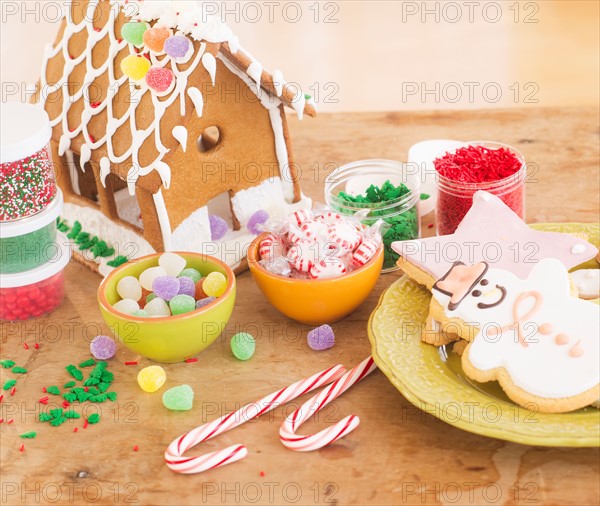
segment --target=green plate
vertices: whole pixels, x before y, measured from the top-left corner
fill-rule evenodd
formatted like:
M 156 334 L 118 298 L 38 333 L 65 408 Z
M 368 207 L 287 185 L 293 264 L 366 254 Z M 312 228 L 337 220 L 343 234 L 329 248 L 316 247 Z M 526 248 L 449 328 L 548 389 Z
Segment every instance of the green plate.
M 378 366 L 405 398 L 421 409 L 454 426 L 473 433 L 519 443 L 533 445 L 575 447 L 600 447 L 600 411 L 592 407 L 565 414 L 546 414 L 523 408 L 510 401 L 496 382 L 478 383 L 466 377 L 462 369 L 460 357 L 451 351 L 452 344 L 438 348 L 422 342 L 420 337 L 428 312 L 431 292 L 404 276 L 392 284 L 383 294 L 368 323 L 368 333 L 371 341 L 373 358 Z M 583 232 L 588 234 L 590 242 L 598 246 L 600 231 L 598 225 L 568 224 L 541 224 L 531 225 L 535 229 L 570 233 Z M 598 263 L 593 259 L 586 267 L 598 267 Z

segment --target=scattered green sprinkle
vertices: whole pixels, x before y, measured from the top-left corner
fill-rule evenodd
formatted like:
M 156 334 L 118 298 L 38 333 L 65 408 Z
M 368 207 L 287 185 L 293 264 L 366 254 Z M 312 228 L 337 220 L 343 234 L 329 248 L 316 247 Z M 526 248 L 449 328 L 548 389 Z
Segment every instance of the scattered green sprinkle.
M 98 378 L 90 377 L 85 380 L 83 384 L 85 386 L 97 385 L 100 381 Z
M 99 422 L 100 420 L 100 415 L 96 413 L 95 413 L 91 415 L 87 418 L 89 424 L 95 424 Z
M 42 412 L 39 416 L 39 421 L 42 422 L 46 422 L 52 420 L 52 415 L 48 413 Z
M 10 389 L 14 386 L 15 386 L 17 382 L 15 379 L 11 379 L 6 381 L 3 387 L 3 391 L 4 389 L 5 391 Z
M 106 394 L 108 399 L 114 402 L 117 398 L 117 393 L 115 392 L 107 392 Z
M 425 193 L 421 193 L 420 196 L 420 200 L 426 200 L 430 198 L 430 195 Z
M 81 418 L 81 415 L 71 409 L 64 413 L 65 418 L 70 419 L 77 419 Z
M 70 388 L 75 387 L 76 383 L 75 381 L 71 381 L 66 383 L 63 385 L 63 388 Z
M 15 362 L 11 360 L 8 359 L 0 361 L 0 366 L 1 364 L 3 368 L 10 368 L 14 366 L 15 364 Z
M 110 387 L 110 383 L 106 383 L 102 382 L 97 385 L 98 390 L 102 393 L 104 393 Z
M 12 368 L 12 372 L 18 374 L 25 374 L 28 372 L 27 369 L 26 369 L 22 367 L 16 366 Z
M 49 393 L 55 395 L 60 395 L 60 391 L 58 387 L 56 386 L 51 386 L 46 388 L 48 394 Z
M 112 260 L 108 262 L 107 261 L 107 265 L 111 267 L 118 267 L 122 265 L 128 261 L 128 258 L 124 256 L 121 255 L 116 257 Z
M 70 403 L 74 402 L 77 400 L 77 396 L 76 394 L 71 392 L 66 392 L 68 393 L 63 394 L 63 398 Z
M 49 411 L 50 415 L 54 418 L 60 418 L 63 414 L 63 409 L 61 408 L 56 408 L 58 409 L 53 409 Z
M 55 418 L 54 419 L 50 421 L 50 425 L 53 426 L 59 426 L 63 424 L 63 423 L 67 421 L 67 418 L 63 417 Z
M 82 372 L 73 365 L 69 365 L 65 367 L 67 371 L 75 380 L 80 381 L 84 378 Z
M 76 394 L 77 396 L 77 400 L 80 402 L 84 402 L 88 399 L 90 395 L 88 393 L 84 392 L 81 392 Z
M 108 371 L 104 371 L 101 376 L 101 381 L 110 384 L 114 379 L 114 375 L 112 372 Z
M 75 239 L 80 233 L 82 229 L 82 226 L 80 222 L 76 221 L 72 225 L 71 230 L 68 235 L 67 233 L 67 238 L 71 239 Z
M 35 431 L 31 431 L 29 432 L 23 433 L 19 435 L 20 438 L 27 439 L 32 439 L 36 437 L 37 433 Z
M 90 367 L 95 365 L 96 363 L 94 359 L 92 358 L 80 363 L 79 366 L 81 368 Z

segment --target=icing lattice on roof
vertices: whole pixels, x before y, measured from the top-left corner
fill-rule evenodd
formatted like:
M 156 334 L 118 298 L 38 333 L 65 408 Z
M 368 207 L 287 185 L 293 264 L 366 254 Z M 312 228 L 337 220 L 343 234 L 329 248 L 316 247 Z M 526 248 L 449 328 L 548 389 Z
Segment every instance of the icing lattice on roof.
M 170 187 L 171 170 L 165 159 L 170 151 L 187 137 L 182 131 L 173 129 L 174 123 L 166 120 L 176 109 L 181 116 L 188 114 L 186 103 L 191 101 L 197 115 L 202 116 L 204 100 L 198 83 L 190 78 L 201 65 L 208 73 L 214 85 L 216 66 L 216 56 L 221 54 L 249 76 L 271 96 L 271 107 L 283 103 L 294 108 L 300 117 L 304 113 L 315 115 L 314 105 L 300 90 L 285 83 L 280 72 L 269 73 L 248 53 L 239 47 L 238 40 L 229 27 L 214 16 L 205 16 L 195 1 L 89 0 L 86 14 L 79 20 L 75 19 L 71 7 L 65 9 L 64 31 L 56 46 L 47 46 L 41 76 L 40 101 L 55 104 L 47 108 L 54 129 L 60 132 L 59 152 L 61 156 L 75 145 L 79 147 L 81 168 L 93 158 L 99 162 L 102 184 L 112 169 L 127 181 L 130 192 L 134 192 L 139 178 L 156 171 L 164 188 Z M 123 15 L 130 19 L 150 22 L 172 29 L 174 33 L 188 35 L 196 41 L 194 55 L 185 63 L 178 63 L 167 55 L 147 54 L 153 67 L 166 67 L 171 69 L 175 77 L 175 88 L 165 97 L 159 97 L 143 83 L 136 84 L 116 70 L 116 61 L 123 55 L 138 53 L 136 48 L 121 39 L 114 26 Z M 64 61 L 60 75 L 49 81 L 48 63 L 54 59 Z M 136 112 L 151 101 L 155 117 L 145 123 Z M 80 55 L 70 55 L 75 38 L 80 45 L 84 37 L 86 46 Z M 82 83 L 73 86 L 73 74 L 84 69 Z M 106 52 L 105 60 L 98 62 L 95 54 Z M 92 96 L 99 84 L 102 89 L 101 97 Z M 100 129 L 103 135 L 91 136 L 90 129 L 93 124 L 96 135 Z M 97 19 L 105 19 L 103 26 L 98 26 Z

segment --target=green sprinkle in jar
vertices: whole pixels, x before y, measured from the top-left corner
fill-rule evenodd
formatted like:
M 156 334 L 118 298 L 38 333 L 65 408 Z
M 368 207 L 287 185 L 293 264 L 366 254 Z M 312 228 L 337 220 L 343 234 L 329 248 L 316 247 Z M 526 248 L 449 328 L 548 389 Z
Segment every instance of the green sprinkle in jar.
M 420 237 L 420 215 L 419 211 L 420 183 L 418 175 L 410 173 L 405 164 L 391 160 L 374 159 L 358 161 L 342 166 L 329 175 L 325 183 L 325 201 L 330 208 L 342 214 L 351 215 L 364 210 L 369 211 L 362 223 L 370 226 L 380 219 L 384 221 L 382 232 L 384 248 L 384 262 L 382 272 L 390 272 L 397 269 L 398 254 L 392 250 L 391 245 L 395 241 L 413 240 Z
M 55 242 L 57 231 L 56 221 L 62 211 L 63 205 L 62 193 L 57 189 L 57 194 L 50 205 L 41 212 L 35 215 L 8 222 L 0 222 L 0 270 L 2 274 L 22 273 L 38 267 L 48 262 L 54 261 L 56 255 L 59 248 Z

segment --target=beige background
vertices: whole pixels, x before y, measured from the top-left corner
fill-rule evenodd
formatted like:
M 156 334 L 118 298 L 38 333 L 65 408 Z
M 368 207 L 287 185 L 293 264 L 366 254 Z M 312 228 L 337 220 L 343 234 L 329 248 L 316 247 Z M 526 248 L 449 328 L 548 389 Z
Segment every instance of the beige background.
M 313 94 L 320 111 L 398 110 L 567 105 L 599 105 L 599 2 L 568 0 L 444 2 L 399 1 L 309 1 L 296 2 L 209 2 L 235 30 L 244 46 L 268 68 L 281 68 L 287 80 L 301 83 L 306 92 Z M 2 100 L 15 99 L 14 90 L 22 91 L 37 78 L 44 45 L 53 39 L 57 27 L 55 6 L 65 0 L 27 1 L 2 0 L 1 60 Z

